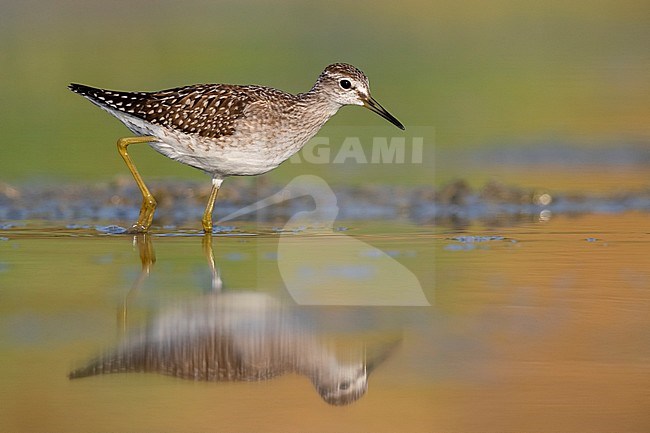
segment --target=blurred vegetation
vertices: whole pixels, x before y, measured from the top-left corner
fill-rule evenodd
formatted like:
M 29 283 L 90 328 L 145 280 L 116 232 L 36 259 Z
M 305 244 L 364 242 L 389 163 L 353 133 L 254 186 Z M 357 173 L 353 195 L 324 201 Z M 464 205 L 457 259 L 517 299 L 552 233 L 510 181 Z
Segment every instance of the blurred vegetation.
M 337 60 L 355 64 L 369 75 L 375 97 L 408 126 L 435 127 L 435 148 L 460 148 L 545 139 L 577 141 L 585 145 L 620 142 L 629 138 L 645 140 L 650 134 L 650 24 L 650 6 L 647 1 L 513 1 L 355 1 L 304 2 L 296 0 L 267 1 L 77 1 L 0 1 L 0 181 L 49 180 L 101 180 L 128 173 L 115 150 L 114 141 L 129 132 L 117 121 L 65 88 L 70 81 L 123 90 L 153 90 L 200 82 L 253 83 L 274 86 L 295 93 L 308 90 L 324 66 Z M 401 169 L 397 166 L 357 165 L 351 170 L 357 179 L 411 183 L 430 183 L 433 166 L 433 143 L 428 143 L 424 164 Z M 201 172 L 170 161 L 143 146 L 132 152 L 145 177 L 201 178 Z M 385 126 L 383 120 L 363 109 L 348 106 L 320 132 L 326 136 L 340 126 Z M 305 164 L 285 164 L 267 177 L 281 181 L 313 169 Z M 343 168 L 317 169 L 332 182 L 346 181 Z

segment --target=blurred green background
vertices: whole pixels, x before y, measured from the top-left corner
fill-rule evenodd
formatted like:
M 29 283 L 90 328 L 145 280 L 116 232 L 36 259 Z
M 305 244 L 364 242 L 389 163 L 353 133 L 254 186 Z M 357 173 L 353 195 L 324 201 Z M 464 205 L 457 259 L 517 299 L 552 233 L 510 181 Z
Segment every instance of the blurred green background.
M 437 166 L 441 180 L 466 173 L 445 173 L 445 165 L 434 161 L 436 152 L 465 151 L 507 143 L 532 143 L 549 139 L 586 146 L 608 146 L 631 140 L 646 143 L 650 134 L 650 8 L 646 1 L 461 1 L 399 1 L 379 0 L 310 2 L 298 1 L 78 1 L 5 1 L 0 1 L 0 180 L 11 182 L 34 181 L 101 181 L 128 174 L 114 147 L 115 140 L 129 132 L 116 120 L 65 88 L 70 81 L 119 90 L 154 90 L 199 82 L 252 83 L 273 86 L 295 93 L 308 90 L 324 66 L 337 60 L 353 63 L 369 75 L 374 96 L 410 129 L 417 126 L 435 128 L 435 137 L 428 137 L 424 164 L 406 167 L 367 165 L 346 170 L 356 179 L 410 184 L 433 182 L 432 171 Z M 168 177 L 208 179 L 198 171 L 168 160 L 145 146 L 132 152 L 145 178 Z M 320 135 L 335 135 L 338 127 L 363 126 L 364 135 L 375 126 L 383 133 L 390 130 L 382 119 L 359 107 L 346 107 L 324 127 Z M 286 163 L 267 177 L 281 182 L 299 173 L 329 174 L 331 182 L 346 182 L 343 168 Z

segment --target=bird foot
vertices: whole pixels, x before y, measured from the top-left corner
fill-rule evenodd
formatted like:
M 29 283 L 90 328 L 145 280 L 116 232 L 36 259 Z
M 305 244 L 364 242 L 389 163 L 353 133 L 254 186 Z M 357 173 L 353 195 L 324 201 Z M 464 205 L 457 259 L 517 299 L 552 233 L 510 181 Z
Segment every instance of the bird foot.
M 143 224 L 139 223 L 134 223 L 127 231 L 128 234 L 133 234 L 144 233 L 148 232 L 149 227 L 145 227 Z

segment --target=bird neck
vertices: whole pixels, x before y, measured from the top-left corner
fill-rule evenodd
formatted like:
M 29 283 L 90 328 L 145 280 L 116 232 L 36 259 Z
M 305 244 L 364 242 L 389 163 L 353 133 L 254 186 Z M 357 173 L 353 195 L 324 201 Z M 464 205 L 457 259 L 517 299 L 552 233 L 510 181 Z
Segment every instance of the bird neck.
M 341 105 L 335 102 L 316 84 L 310 91 L 296 95 L 297 102 L 294 106 L 294 116 L 299 121 L 304 134 L 308 136 L 305 142 L 310 138 L 317 133 L 320 128 L 341 108 Z
M 316 108 L 321 109 L 318 111 L 326 112 L 329 114 L 328 118 L 335 114 L 342 105 L 334 101 L 333 97 L 327 92 L 327 88 L 317 81 L 311 89 L 307 92 L 298 94 L 297 96 L 298 100 L 307 106 L 311 107 L 312 110 Z

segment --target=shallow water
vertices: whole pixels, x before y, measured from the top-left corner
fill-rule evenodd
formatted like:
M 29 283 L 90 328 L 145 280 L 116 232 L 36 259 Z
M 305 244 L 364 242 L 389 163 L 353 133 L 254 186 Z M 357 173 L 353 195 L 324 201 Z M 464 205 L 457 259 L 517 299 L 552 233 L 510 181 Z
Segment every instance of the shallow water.
M 650 266 L 650 228 L 647 211 L 600 215 L 562 216 L 504 228 L 471 225 L 460 231 L 447 227 L 364 221 L 339 221 L 331 228 L 280 231 L 270 225 L 230 222 L 237 229 L 213 236 L 212 245 L 192 230 L 157 231 L 149 237 L 105 234 L 84 223 L 62 229 L 50 222 L 25 221 L 5 226 L 0 233 L 0 372 L 0 426 L 2 431 L 96 432 L 145 431 L 443 431 L 482 432 L 517 431 L 574 432 L 647 431 L 650 425 L 647 409 L 650 399 Z M 327 403 L 312 383 L 326 382 L 324 372 L 341 375 L 351 365 L 367 371 L 367 390 L 342 406 Z M 116 373 L 70 380 L 67 375 L 95 358 L 138 346 L 149 343 L 148 356 L 133 356 L 116 369 L 160 371 Z M 210 371 L 207 360 L 220 361 L 221 372 L 233 380 L 201 381 L 179 377 Z M 259 365 L 272 352 L 277 364 Z M 304 368 L 306 358 L 317 367 Z M 256 377 L 241 377 L 253 371 Z

